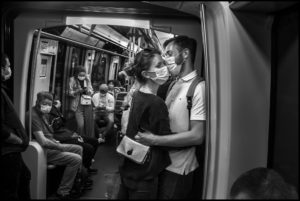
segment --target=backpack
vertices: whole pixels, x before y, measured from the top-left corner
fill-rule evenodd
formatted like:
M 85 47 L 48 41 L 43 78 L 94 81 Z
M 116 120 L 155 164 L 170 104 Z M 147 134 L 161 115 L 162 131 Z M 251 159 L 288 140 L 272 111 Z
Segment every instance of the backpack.
M 192 99 L 194 95 L 195 89 L 198 84 L 204 80 L 204 78 L 200 77 L 197 76 L 196 79 L 194 79 L 189 87 L 188 91 L 186 95 L 187 101 L 187 107 L 189 114 L 189 118 L 191 115 L 191 110 L 192 106 L 193 102 L 192 104 Z M 170 83 L 167 93 L 167 95 L 168 95 L 170 91 L 176 82 L 176 80 L 174 80 L 174 81 Z M 189 122 L 189 131 L 191 127 L 190 126 L 190 119 Z

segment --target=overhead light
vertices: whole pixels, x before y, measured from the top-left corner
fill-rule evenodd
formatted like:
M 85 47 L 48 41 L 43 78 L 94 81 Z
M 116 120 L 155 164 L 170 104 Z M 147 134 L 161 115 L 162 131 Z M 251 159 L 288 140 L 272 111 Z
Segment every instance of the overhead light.
M 102 17 L 81 17 L 71 16 L 67 16 L 65 20 L 66 24 L 66 25 L 83 24 L 101 24 L 110 25 L 125 26 L 142 28 L 146 29 L 150 29 L 150 21 L 148 20 L 144 20 L 130 19 L 122 18 Z

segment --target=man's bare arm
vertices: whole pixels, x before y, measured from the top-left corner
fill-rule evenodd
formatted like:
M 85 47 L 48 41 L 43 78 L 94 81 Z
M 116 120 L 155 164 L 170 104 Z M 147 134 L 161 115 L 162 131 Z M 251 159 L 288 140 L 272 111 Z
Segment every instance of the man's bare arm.
M 191 121 L 191 130 L 189 131 L 174 134 L 161 136 L 155 135 L 151 133 L 147 132 L 143 133 L 138 133 L 135 138 L 138 142 L 140 142 L 144 144 L 156 146 L 178 147 L 184 147 L 188 146 L 199 145 L 203 142 L 205 135 L 205 121 L 195 120 L 196 121 Z
M 34 135 L 36 139 L 41 146 L 45 148 L 51 149 L 58 150 L 62 151 L 63 149 L 61 145 L 60 144 L 60 143 L 52 141 L 45 137 L 42 131 L 37 131 L 32 133 L 34 134 Z

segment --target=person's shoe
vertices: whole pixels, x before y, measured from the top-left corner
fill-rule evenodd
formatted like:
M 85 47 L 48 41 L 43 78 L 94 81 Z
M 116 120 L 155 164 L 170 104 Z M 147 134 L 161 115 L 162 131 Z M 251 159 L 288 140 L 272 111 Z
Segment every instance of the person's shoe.
M 104 143 L 105 141 L 106 140 L 100 137 L 98 139 L 98 144 Z
M 99 169 L 88 168 L 88 173 L 91 174 L 97 174 L 98 170 Z

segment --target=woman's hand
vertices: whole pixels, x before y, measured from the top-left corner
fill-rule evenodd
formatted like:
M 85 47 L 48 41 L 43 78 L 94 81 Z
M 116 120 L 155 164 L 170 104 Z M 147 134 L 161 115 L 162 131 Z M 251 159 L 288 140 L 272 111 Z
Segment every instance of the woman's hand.
M 155 135 L 148 131 L 142 133 L 140 132 L 139 131 L 135 137 L 135 140 L 140 143 L 146 145 L 150 146 L 155 145 L 155 141 L 156 137 Z

